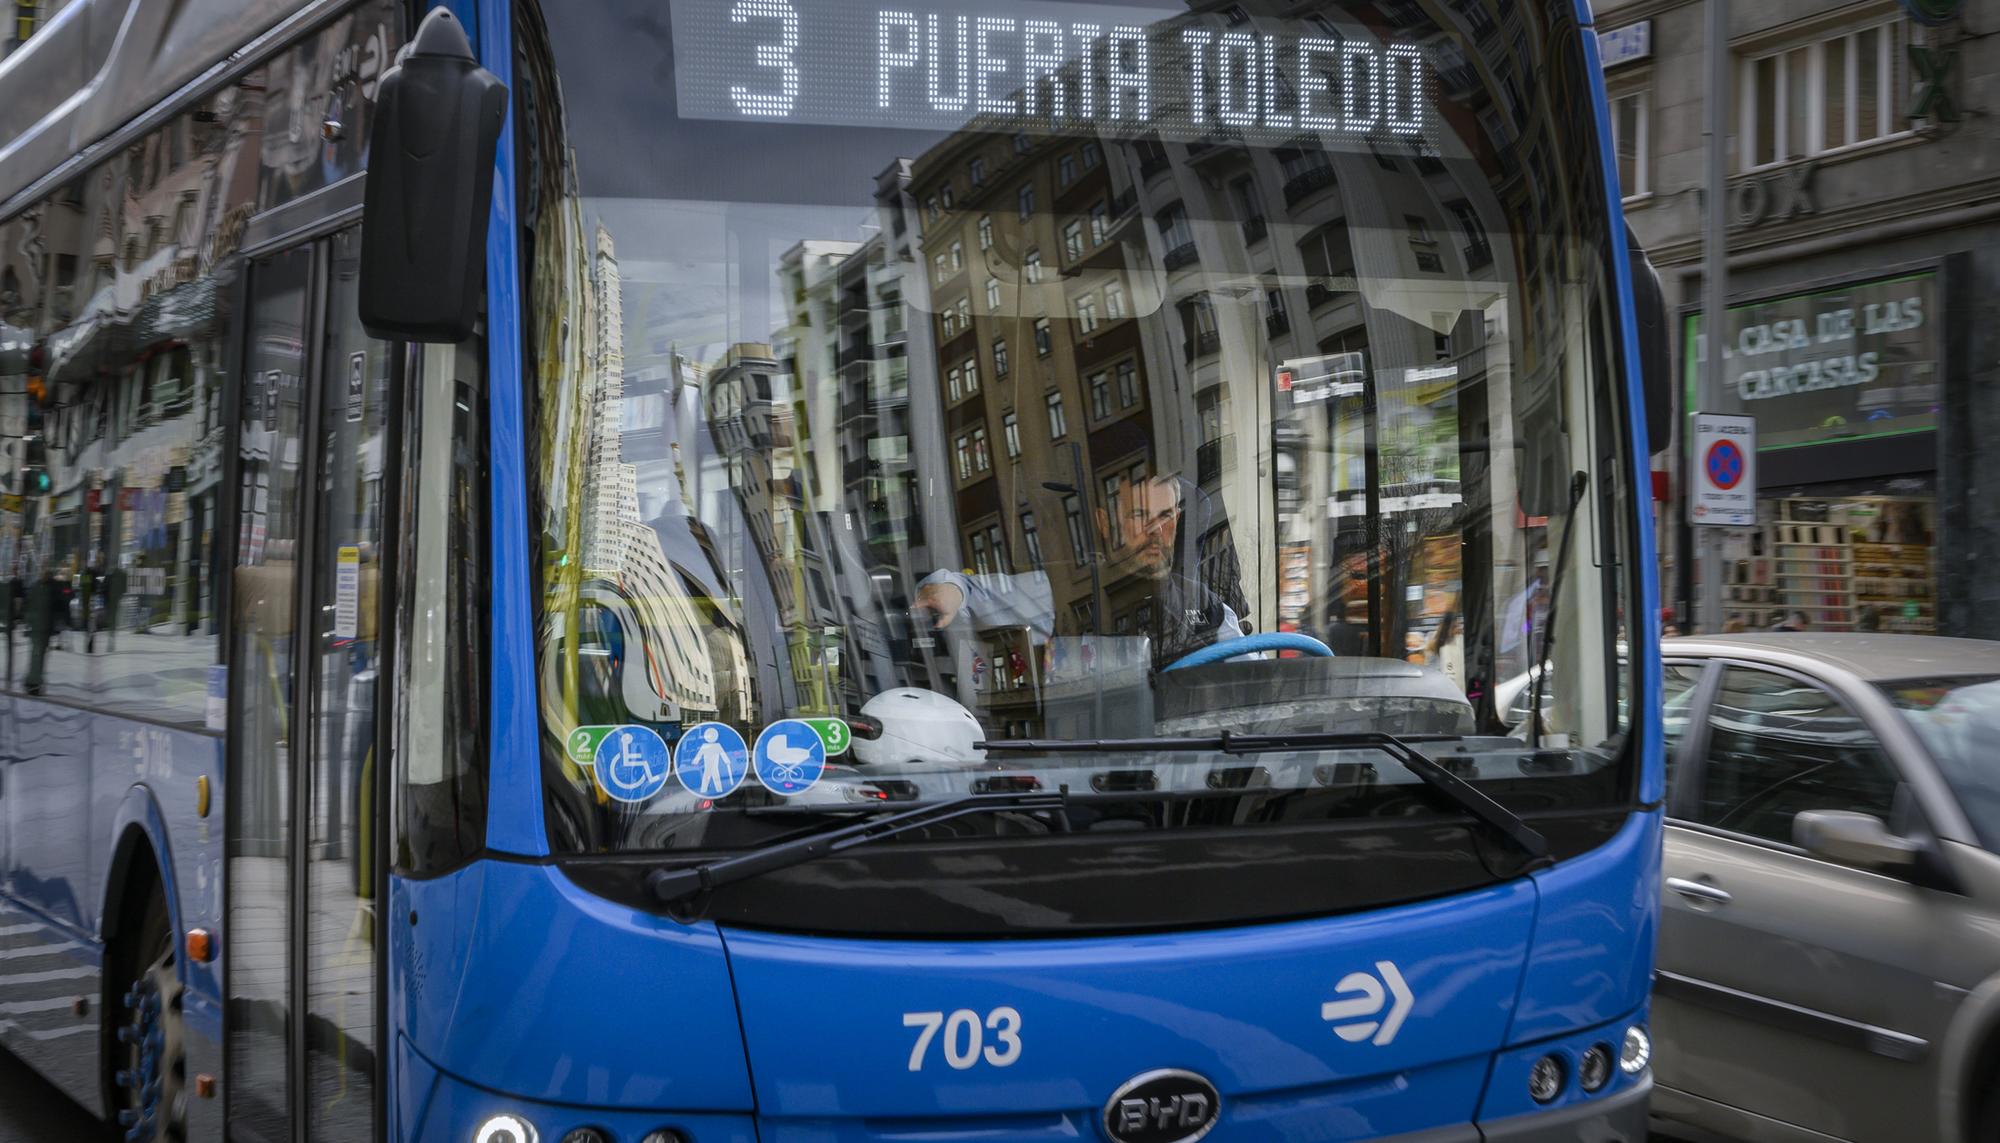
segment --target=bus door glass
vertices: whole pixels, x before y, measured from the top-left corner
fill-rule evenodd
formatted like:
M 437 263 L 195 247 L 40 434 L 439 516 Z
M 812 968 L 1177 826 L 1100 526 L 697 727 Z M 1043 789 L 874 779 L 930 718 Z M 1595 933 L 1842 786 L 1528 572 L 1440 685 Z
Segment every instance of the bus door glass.
M 253 286 L 243 421 L 231 732 L 236 760 L 230 963 L 231 1122 L 267 1140 L 292 1139 L 299 1118 L 307 1139 L 366 1140 L 377 1122 L 376 948 L 377 687 L 380 679 L 376 603 L 384 502 L 389 348 L 363 333 L 355 310 L 356 230 L 258 264 Z

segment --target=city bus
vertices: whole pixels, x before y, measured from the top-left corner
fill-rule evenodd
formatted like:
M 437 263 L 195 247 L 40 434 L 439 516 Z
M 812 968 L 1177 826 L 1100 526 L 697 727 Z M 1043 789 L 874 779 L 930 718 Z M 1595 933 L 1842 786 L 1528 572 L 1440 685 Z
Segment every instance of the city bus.
M 1640 1139 L 1652 1083 L 1648 1023 L 1664 786 L 1647 454 L 1661 438 L 1658 285 L 1623 225 L 1590 13 L 1573 0 L 1002 0 L 452 0 L 68 0 L 0 64 L 0 564 L 7 578 L 0 708 L 0 1044 L 136 1140 L 712 1143 L 885 1139 Z

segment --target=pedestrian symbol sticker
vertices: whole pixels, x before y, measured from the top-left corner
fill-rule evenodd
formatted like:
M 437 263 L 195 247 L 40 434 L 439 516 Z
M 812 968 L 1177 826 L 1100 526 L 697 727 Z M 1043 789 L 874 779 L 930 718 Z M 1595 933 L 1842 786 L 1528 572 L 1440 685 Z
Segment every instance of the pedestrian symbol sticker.
M 759 781 L 773 793 L 783 796 L 793 796 L 808 790 L 818 781 L 825 769 L 826 753 L 824 744 L 813 726 L 804 720 L 784 719 L 767 726 L 757 740 L 754 755 L 755 771 Z
M 689 728 L 677 742 L 674 751 L 675 772 L 681 785 L 690 792 L 707 799 L 720 799 L 734 792 L 746 778 L 749 768 L 749 750 L 742 736 L 733 728 L 718 722 L 703 722 Z
M 801 720 L 813 728 L 821 740 L 828 756 L 838 756 L 847 752 L 851 744 L 851 731 L 846 722 L 840 718 L 828 717 L 815 717 Z
M 607 735 L 618 728 L 613 725 L 589 725 L 577 727 L 571 731 L 565 742 L 565 751 L 570 760 L 580 768 L 590 768 L 594 766 L 598 747 Z
M 672 766 L 668 748 L 659 734 L 647 727 L 635 725 L 622 725 L 612 728 L 599 744 L 595 753 L 594 770 L 596 782 L 606 795 L 615 800 L 634 804 L 646 802 L 658 794 L 667 783 Z
M 1709 448 L 1706 458 L 1706 467 L 1710 479 L 1717 488 L 1725 491 L 1734 489 L 1744 476 L 1745 466 L 1743 453 L 1735 442 L 1728 440 L 1719 440 Z

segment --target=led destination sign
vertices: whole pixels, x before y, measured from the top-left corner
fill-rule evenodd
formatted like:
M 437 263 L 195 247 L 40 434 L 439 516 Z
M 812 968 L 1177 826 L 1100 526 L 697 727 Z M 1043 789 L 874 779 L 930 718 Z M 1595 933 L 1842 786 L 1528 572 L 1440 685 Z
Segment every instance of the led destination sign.
M 1430 136 L 1432 68 L 1422 47 L 1372 38 L 1364 29 L 1287 22 L 1227 27 L 1179 11 L 1033 0 L 974 8 L 937 0 L 918 4 L 857 0 L 675 0 L 671 6 L 679 112 L 685 118 L 1017 132 L 1148 127 L 1167 138 L 1202 139 L 1224 129 L 1276 139 L 1311 132 L 1324 140 Z

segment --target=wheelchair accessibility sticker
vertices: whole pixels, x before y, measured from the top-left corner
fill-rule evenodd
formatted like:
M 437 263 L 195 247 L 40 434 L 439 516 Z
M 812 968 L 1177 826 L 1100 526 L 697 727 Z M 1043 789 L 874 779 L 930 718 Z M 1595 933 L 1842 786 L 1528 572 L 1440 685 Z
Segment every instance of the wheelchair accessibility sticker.
M 662 791 L 669 778 L 673 763 L 666 744 L 659 734 L 647 727 L 636 725 L 621 725 L 611 729 L 597 745 L 594 762 L 594 772 L 597 783 L 607 796 L 617 801 L 636 804 L 648 801 Z
M 704 722 L 691 727 L 677 741 L 674 751 L 674 768 L 680 784 L 690 792 L 704 798 L 715 799 L 726 797 L 742 784 L 749 770 L 749 750 L 742 736 L 732 727 L 717 722 Z
M 785 719 L 773 723 L 764 729 L 757 739 L 754 755 L 755 772 L 760 783 L 773 793 L 783 796 L 794 796 L 811 788 L 823 774 L 826 762 L 826 747 L 814 727 L 800 719 Z

